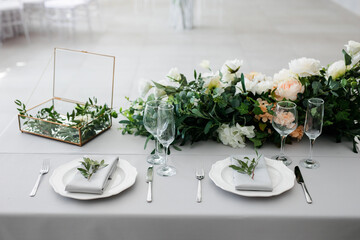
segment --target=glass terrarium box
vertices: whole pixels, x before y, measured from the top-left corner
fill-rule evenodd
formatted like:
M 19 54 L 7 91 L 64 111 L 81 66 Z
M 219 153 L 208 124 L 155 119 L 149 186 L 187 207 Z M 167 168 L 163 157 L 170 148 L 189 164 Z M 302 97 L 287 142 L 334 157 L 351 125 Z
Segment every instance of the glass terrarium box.
M 45 82 L 52 82 L 52 93 L 38 105 L 28 108 L 17 99 L 19 128 L 21 132 L 31 134 L 81 146 L 93 139 L 100 134 L 112 127 L 112 116 L 117 114 L 112 111 L 113 103 L 114 76 L 115 64 L 115 57 L 107 55 L 59 48 L 55 48 L 53 57 L 54 61 L 53 68 L 50 69 L 52 79 L 44 79 Z M 38 95 L 42 95 L 42 89 L 39 85 L 40 90 Z

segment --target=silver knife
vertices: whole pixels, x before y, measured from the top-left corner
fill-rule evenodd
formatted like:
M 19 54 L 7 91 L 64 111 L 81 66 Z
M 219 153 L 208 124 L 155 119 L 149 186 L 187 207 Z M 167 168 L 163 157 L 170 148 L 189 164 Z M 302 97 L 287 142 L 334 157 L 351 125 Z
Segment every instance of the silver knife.
M 298 166 L 295 166 L 294 170 L 297 182 L 302 186 L 305 196 L 307 203 L 310 204 L 312 203 L 312 199 L 307 189 L 303 178 L 299 168 Z
M 148 202 L 152 202 L 152 189 L 153 173 L 153 166 L 152 166 L 148 168 L 147 172 L 146 181 L 148 184 L 147 203 Z

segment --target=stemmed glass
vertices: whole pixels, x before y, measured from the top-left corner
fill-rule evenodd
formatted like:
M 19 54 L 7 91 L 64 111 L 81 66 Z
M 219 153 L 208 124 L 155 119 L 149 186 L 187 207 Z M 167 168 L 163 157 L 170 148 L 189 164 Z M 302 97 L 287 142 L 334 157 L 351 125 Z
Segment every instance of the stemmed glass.
M 162 156 L 159 153 L 159 143 L 157 139 L 157 128 L 158 112 L 158 108 L 161 103 L 165 103 L 164 101 L 158 100 L 153 100 L 146 103 L 144 112 L 143 121 L 144 126 L 148 132 L 152 134 L 154 136 L 155 140 L 155 153 L 147 157 L 147 162 L 153 165 L 157 165 L 162 164 L 164 160 Z
M 164 164 L 160 166 L 157 170 L 157 173 L 161 176 L 172 176 L 176 174 L 176 170 L 174 167 L 167 165 L 167 158 L 168 148 L 170 144 L 174 141 L 175 137 L 175 124 L 174 109 L 173 105 L 166 103 L 165 104 L 161 104 L 158 109 L 157 133 L 157 135 L 158 139 L 165 149 L 165 159 Z
M 310 141 L 310 151 L 309 158 L 300 161 L 300 165 L 306 168 L 314 169 L 319 167 L 320 165 L 318 161 L 314 160 L 313 159 L 313 146 L 316 138 L 321 134 L 322 130 L 324 111 L 324 102 L 322 99 L 318 98 L 312 98 L 308 100 L 307 110 L 306 113 L 304 129 L 305 134 L 309 137 Z
M 287 135 L 291 133 L 297 128 L 298 120 L 296 107 L 297 107 L 295 103 L 288 101 L 281 101 L 277 103 L 277 104 L 274 116 L 272 121 L 272 125 L 276 131 L 280 134 L 281 138 L 281 149 L 280 154 L 272 157 L 272 159 L 275 159 L 281 161 L 287 166 L 291 164 L 292 160 L 287 156 L 285 156 L 284 151 L 284 146 Z

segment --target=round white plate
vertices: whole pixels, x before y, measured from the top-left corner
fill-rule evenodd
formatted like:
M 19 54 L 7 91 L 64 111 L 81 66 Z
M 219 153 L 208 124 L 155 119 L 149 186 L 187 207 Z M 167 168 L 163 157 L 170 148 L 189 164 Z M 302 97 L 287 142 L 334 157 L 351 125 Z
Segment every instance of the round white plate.
M 273 160 L 266 158 L 265 159 L 268 169 L 269 174 L 272 181 L 273 191 L 269 192 L 261 191 L 244 191 L 236 190 L 233 181 L 233 171 L 235 171 L 228 166 L 231 165 L 231 159 L 227 157 L 227 159 L 219 161 L 213 164 L 209 174 L 210 179 L 220 188 L 224 190 L 238 195 L 250 197 L 268 197 L 278 195 L 290 189 L 294 186 L 295 177 L 294 173 L 281 162 L 276 160 Z
M 65 197 L 81 200 L 89 200 L 93 199 L 106 198 L 118 194 L 128 188 L 132 186 L 135 182 L 137 174 L 137 170 L 129 163 L 125 160 L 119 159 L 116 170 L 113 173 L 111 179 L 103 193 L 103 194 L 72 193 L 71 193 L 64 190 L 67 183 L 71 180 L 78 170 L 77 169 L 82 158 L 79 158 L 67 163 L 62 165 L 55 169 L 49 180 L 50 184 L 53 188 L 55 192 Z

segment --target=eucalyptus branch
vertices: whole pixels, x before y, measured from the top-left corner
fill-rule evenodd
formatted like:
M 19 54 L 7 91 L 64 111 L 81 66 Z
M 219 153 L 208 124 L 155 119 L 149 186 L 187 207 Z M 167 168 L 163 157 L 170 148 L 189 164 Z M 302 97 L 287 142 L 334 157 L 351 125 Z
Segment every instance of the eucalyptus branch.
M 100 169 L 104 168 L 109 165 L 107 163 L 106 165 L 104 160 L 101 160 L 101 162 L 96 161 L 89 158 L 84 157 L 83 159 L 84 161 L 79 162 L 82 164 L 83 168 L 77 168 L 84 177 L 88 180 Z
M 230 165 L 229 167 L 235 170 L 240 173 L 249 175 L 253 180 L 254 178 L 254 173 L 255 169 L 257 166 L 261 156 L 260 154 L 259 156 L 257 150 L 256 153 L 256 158 L 253 158 L 251 161 L 249 157 L 244 157 L 244 161 L 239 159 L 234 158 L 238 163 L 240 165 Z

